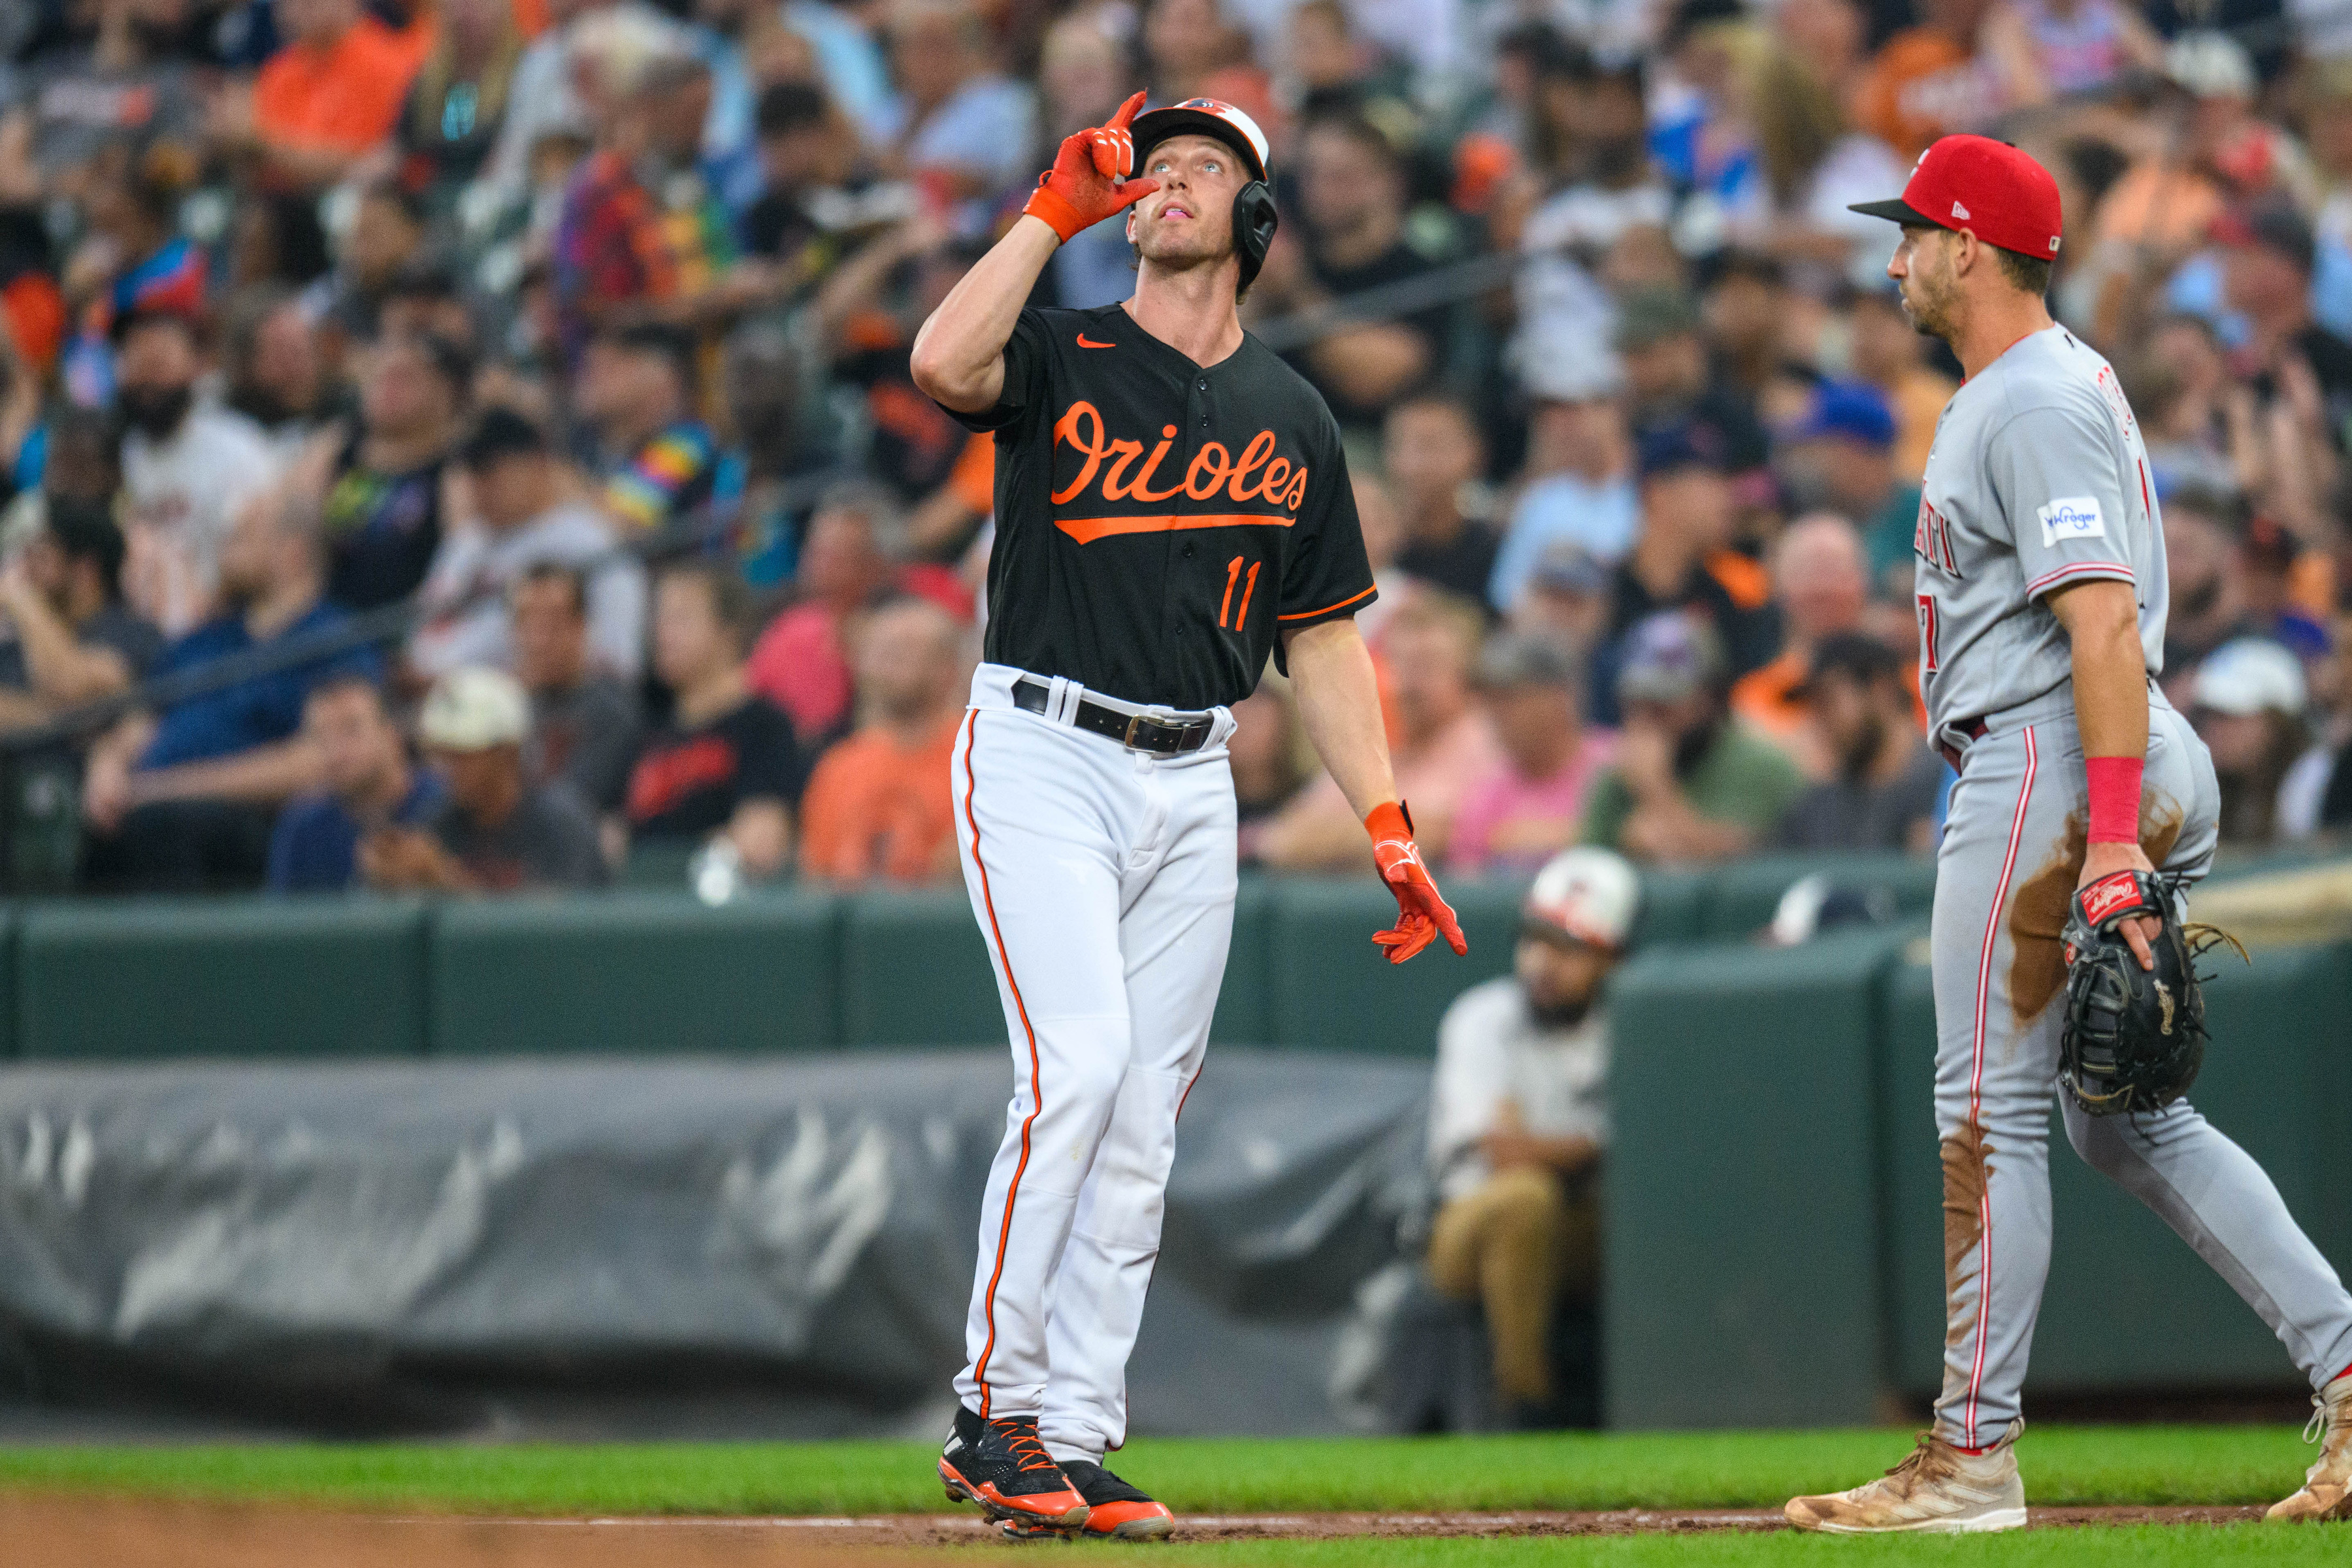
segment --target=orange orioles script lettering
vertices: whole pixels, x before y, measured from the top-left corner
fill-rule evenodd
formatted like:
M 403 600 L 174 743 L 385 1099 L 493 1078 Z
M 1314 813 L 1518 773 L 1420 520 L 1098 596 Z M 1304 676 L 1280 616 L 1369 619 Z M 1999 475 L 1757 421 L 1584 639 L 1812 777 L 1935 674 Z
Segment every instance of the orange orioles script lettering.
M 1272 430 L 1261 430 L 1244 446 L 1237 458 L 1223 442 L 1205 442 L 1181 478 L 1160 483 L 1160 468 L 1179 434 L 1173 423 L 1161 425 L 1157 441 L 1148 452 L 1140 440 L 1109 437 L 1099 411 L 1088 401 L 1072 404 L 1054 426 L 1055 447 L 1066 445 L 1083 458 L 1077 475 L 1050 496 L 1055 507 L 1063 507 L 1097 484 L 1100 499 L 1153 503 L 1181 496 L 1194 502 L 1256 502 L 1291 514 L 1176 518 L 1163 521 L 1165 527 L 1204 526 L 1245 522 L 1288 525 L 1307 495 L 1307 468 L 1272 455 L 1276 438 Z M 1079 538 L 1141 530 L 1117 527 L 1081 533 L 1087 522 L 1109 522 L 1108 519 L 1060 523 L 1064 530 Z

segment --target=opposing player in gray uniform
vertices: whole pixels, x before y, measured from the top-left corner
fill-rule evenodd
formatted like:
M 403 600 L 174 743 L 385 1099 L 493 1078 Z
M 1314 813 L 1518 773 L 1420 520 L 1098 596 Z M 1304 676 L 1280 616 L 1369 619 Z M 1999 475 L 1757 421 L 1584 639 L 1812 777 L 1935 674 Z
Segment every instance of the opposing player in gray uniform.
M 1945 1379 L 1932 1430 L 1895 1472 L 1847 1492 L 1790 1501 L 1792 1523 L 1827 1531 L 1981 1531 L 2021 1527 L 2027 1515 L 2014 1446 L 2023 1425 L 2019 1403 L 2051 1249 L 2048 1114 L 2055 1085 L 2066 966 L 2059 934 L 2076 889 L 2126 868 L 2201 877 L 2216 846 L 2217 784 L 2206 746 L 2157 689 L 2168 602 L 2163 536 L 2139 429 L 2110 365 L 2049 317 L 2042 300 L 2062 224 L 2052 176 L 2023 153 L 1981 137 L 1949 136 L 1923 154 L 1900 199 L 1856 207 L 1903 226 L 1889 272 L 1917 330 L 1947 340 L 1969 375 L 1942 415 L 1927 465 L 1915 543 L 1921 678 L 1932 738 L 1959 770 L 1938 859 L 1932 939 L 1948 1315 Z M 2352 1511 L 2352 1300 L 2259 1165 L 2183 1100 L 2155 1114 L 2091 1117 L 2067 1100 L 2063 1119 L 2075 1152 L 2160 1215 L 2263 1317 L 2315 1388 L 2325 1446 L 2303 1489 L 2271 1510 L 2273 1519 L 2343 1518 Z M 2146 964 L 2146 921 L 2126 932 Z

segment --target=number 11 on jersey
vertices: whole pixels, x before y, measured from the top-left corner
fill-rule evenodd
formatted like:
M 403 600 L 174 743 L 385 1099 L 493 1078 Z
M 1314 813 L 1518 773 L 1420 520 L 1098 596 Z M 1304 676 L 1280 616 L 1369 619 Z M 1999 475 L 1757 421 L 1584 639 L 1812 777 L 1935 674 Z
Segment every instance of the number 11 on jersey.
M 1229 563 L 1223 598 L 1216 624 L 1222 629 L 1240 630 L 1245 624 L 1250 601 L 1263 562 L 1249 563 L 1245 580 L 1241 574 L 1245 557 L 1236 554 Z M 1243 585 L 1238 613 L 1233 613 L 1234 590 L 1237 582 Z M 1228 614 L 1232 622 L 1228 627 Z

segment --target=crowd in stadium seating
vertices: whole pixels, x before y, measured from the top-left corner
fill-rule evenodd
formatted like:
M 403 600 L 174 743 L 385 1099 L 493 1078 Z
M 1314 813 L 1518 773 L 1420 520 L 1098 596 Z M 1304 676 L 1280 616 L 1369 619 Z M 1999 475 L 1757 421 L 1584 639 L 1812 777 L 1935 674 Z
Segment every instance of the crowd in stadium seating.
M 2067 215 L 2053 309 L 2116 363 L 2149 443 L 2172 563 L 2166 690 L 2198 719 L 2223 777 L 2225 840 L 2302 840 L 2352 822 L 2347 439 L 2352 429 L 2352 22 L 2310 0 L 16 0 L 0 8 L 0 714 L 12 858 L 40 827 L 93 889 L 585 886 L 690 855 L 722 879 L 953 880 L 946 757 L 984 610 L 992 456 L 912 385 L 907 346 L 928 310 L 1011 218 L 1057 142 L 1136 89 L 1240 103 L 1271 133 L 1283 228 L 1244 310 L 1323 393 L 1340 422 L 1381 596 L 1360 618 L 1379 661 L 1399 775 L 1427 851 L 1456 874 L 1525 873 L 1580 840 L 1668 864 L 1784 847 L 1928 849 L 1950 775 L 1919 733 L 1910 566 L 1919 472 L 1958 367 L 1910 328 L 1881 272 L 1895 233 L 1845 204 L 1891 195 L 1934 135 L 1984 129 L 2018 141 L 2057 174 Z M 1233 742 L 1245 858 L 1272 870 L 1363 868 L 1363 834 L 1305 748 L 1281 681 L 1270 676 Z M 1105 224 L 1056 253 L 1038 302 L 1091 307 L 1132 287 L 1129 247 Z M 370 645 L 368 615 L 414 601 L 415 626 Z M 89 709 L 158 676 L 188 678 L 124 710 Z

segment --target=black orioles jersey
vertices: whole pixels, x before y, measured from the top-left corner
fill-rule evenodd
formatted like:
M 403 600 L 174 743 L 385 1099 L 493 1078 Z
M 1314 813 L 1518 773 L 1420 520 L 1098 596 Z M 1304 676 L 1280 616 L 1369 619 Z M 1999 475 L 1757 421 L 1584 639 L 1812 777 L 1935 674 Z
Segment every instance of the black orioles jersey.
M 993 409 L 958 417 L 973 429 L 995 432 L 995 534 L 988 576 L 987 660 L 1046 676 L 1063 676 L 1111 697 L 1187 710 L 1231 704 L 1251 693 L 1281 630 L 1351 614 L 1375 595 L 1336 424 L 1319 394 L 1253 336 L 1219 364 L 1204 368 L 1148 332 L 1117 305 L 1091 310 L 1024 310 L 1004 351 L 1004 388 Z

